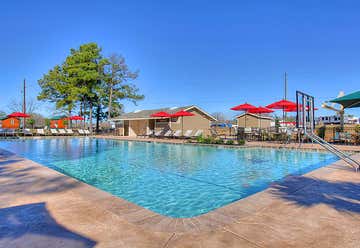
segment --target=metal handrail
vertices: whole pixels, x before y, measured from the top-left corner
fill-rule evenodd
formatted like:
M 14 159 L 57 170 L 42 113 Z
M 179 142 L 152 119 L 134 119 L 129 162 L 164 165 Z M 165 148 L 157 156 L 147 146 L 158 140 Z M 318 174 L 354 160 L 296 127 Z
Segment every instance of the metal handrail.
M 309 133 L 305 131 L 304 134 L 323 147 L 337 156 L 346 162 L 351 166 L 357 171 L 360 169 L 360 162 L 359 162 L 355 160 L 345 153 L 341 151 L 334 146 L 330 144 L 318 136 L 313 133 L 314 132 Z

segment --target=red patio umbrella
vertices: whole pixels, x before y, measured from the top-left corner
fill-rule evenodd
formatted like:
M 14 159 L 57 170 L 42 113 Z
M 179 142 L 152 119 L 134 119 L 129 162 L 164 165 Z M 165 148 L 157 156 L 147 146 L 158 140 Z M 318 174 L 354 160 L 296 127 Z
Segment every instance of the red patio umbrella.
M 181 117 L 181 122 L 182 130 L 181 135 L 183 135 L 183 117 L 186 116 L 194 116 L 194 114 L 183 110 L 179 111 L 175 113 L 172 115 L 170 116 L 173 117 Z
M 172 115 L 164 111 L 159 111 L 161 112 L 157 112 L 150 115 L 150 117 L 154 117 L 167 118 L 171 118 L 172 116 Z M 155 121 L 154 128 L 155 130 L 156 128 L 156 123 Z M 169 121 L 170 125 L 171 128 L 171 121 Z
M 297 108 L 295 107 L 293 108 L 287 108 L 283 110 L 286 112 L 297 112 Z M 314 108 L 315 111 L 319 109 L 318 108 Z M 307 110 L 310 108 L 306 107 L 306 111 Z M 300 105 L 301 110 L 302 109 L 302 105 Z
M 282 110 L 290 108 L 296 108 L 296 103 L 286 100 L 283 99 L 283 100 L 278 101 L 273 103 L 266 106 L 266 108 L 275 109 L 282 109 Z
M 270 113 L 274 112 L 273 110 L 260 106 L 254 109 L 251 109 L 248 111 L 249 113 L 260 114 L 260 130 L 261 128 L 261 114 L 266 113 Z
M 166 112 L 162 111 L 149 115 L 152 117 L 160 117 L 167 118 L 171 118 L 172 115 Z
M 73 120 L 77 121 L 81 121 L 85 120 L 83 117 L 79 116 L 69 116 L 71 117 L 67 117 L 66 119 L 72 121 Z M 77 124 L 76 122 L 76 126 L 79 126 Z
M 283 112 L 283 121 L 285 118 L 285 114 L 284 110 L 287 109 L 297 108 L 297 104 L 291 101 L 289 101 L 284 99 L 279 101 L 278 101 L 268 105 L 265 107 L 272 109 L 281 109 Z
M 8 117 L 21 118 L 28 118 L 31 116 L 29 115 L 24 113 L 18 112 L 13 112 L 13 113 L 8 115 Z
M 246 103 L 242 104 L 241 104 L 231 108 L 231 110 L 240 111 L 244 111 L 245 113 L 245 129 L 246 127 L 246 120 L 247 120 L 246 116 L 246 112 L 247 112 L 253 109 L 256 109 L 256 107 L 250 104 Z
M 71 116 L 66 119 L 70 120 L 84 120 L 84 118 L 80 116 Z

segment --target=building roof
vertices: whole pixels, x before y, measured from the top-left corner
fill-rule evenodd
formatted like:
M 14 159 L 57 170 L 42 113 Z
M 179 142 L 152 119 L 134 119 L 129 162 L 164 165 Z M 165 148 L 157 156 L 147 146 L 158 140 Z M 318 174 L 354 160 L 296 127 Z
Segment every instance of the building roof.
M 66 118 L 66 116 L 64 115 L 60 115 L 58 116 L 54 116 L 48 119 L 53 120 L 58 120 Z
M 235 117 L 237 119 L 244 116 L 246 115 L 244 114 L 249 115 L 255 117 L 259 119 L 261 118 L 262 119 L 274 120 L 274 118 L 270 116 L 260 115 L 249 113 L 244 113 Z
M 201 112 L 213 121 L 216 121 L 216 118 L 215 118 L 200 108 L 194 105 L 191 105 L 187 106 L 175 107 L 167 108 L 163 108 L 147 110 L 139 110 L 127 113 L 125 113 L 117 117 L 113 118 L 112 117 L 112 121 L 126 120 L 130 120 L 151 119 L 160 119 L 157 117 L 151 117 L 149 116 L 153 114 L 162 111 L 167 112 L 171 114 L 173 114 L 181 110 L 188 111 L 192 109 L 196 109 Z
M 3 116 L 5 117 L 1 117 L 0 120 L 4 120 L 12 118 L 17 119 L 19 119 L 17 117 L 13 117 Z

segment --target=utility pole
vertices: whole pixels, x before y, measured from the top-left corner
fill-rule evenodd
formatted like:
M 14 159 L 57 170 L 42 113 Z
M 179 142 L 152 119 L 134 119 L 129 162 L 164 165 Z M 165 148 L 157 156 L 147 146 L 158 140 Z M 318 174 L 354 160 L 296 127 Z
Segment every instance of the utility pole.
M 23 85 L 23 113 L 26 114 L 26 81 L 24 78 Z M 23 130 L 25 127 L 25 118 L 23 118 Z
M 287 100 L 287 74 L 286 71 L 284 77 L 285 75 L 285 78 L 284 85 L 285 83 L 284 88 L 284 99 Z
M 284 78 L 284 100 L 287 100 L 287 74 L 285 71 Z M 287 117 L 287 113 L 283 110 L 283 121 L 285 122 Z

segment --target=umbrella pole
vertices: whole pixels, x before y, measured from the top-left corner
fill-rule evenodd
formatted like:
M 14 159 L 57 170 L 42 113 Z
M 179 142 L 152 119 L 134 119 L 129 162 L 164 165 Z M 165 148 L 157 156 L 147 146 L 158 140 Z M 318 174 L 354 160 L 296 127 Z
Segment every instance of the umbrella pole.
M 261 112 L 260 115 L 260 126 L 259 124 L 260 128 L 259 127 L 261 142 L 263 139 L 261 127 L 261 123 L 262 119 L 261 116 Z
M 247 116 L 247 112 L 245 112 L 245 123 L 244 128 L 246 128 Z
M 182 129 L 181 136 L 183 136 L 183 117 L 181 117 L 181 119 L 182 125 L 181 123 Z

